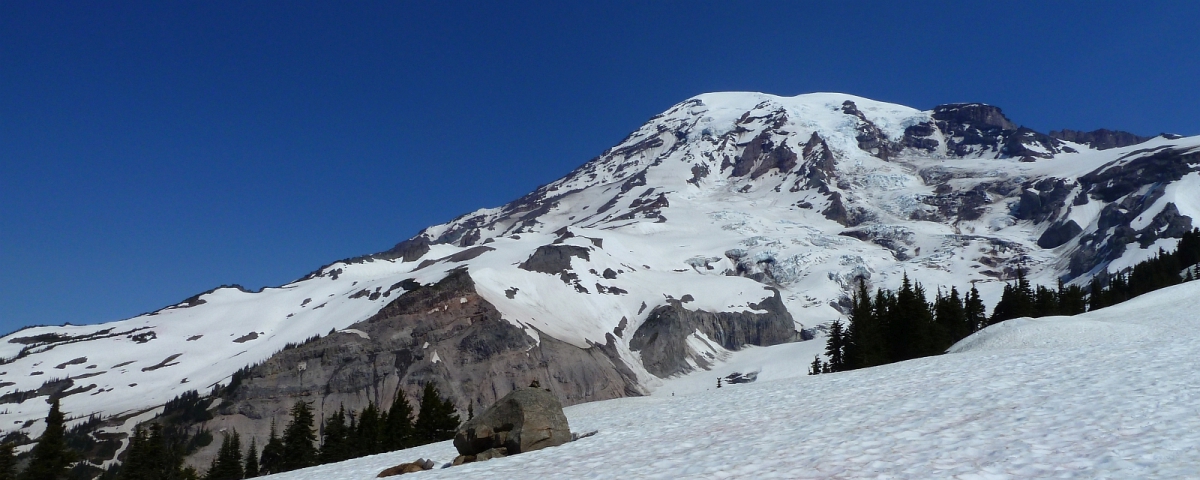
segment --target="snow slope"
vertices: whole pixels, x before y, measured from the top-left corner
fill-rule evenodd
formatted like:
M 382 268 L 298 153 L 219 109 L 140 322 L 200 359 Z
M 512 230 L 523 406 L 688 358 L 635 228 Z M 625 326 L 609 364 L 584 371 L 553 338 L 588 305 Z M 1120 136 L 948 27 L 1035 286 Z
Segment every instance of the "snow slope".
M 228 381 L 236 369 L 264 361 L 286 346 L 316 335 L 360 335 L 346 329 L 369 318 L 406 291 L 403 284 L 435 284 L 454 268 L 466 267 L 480 296 L 534 340 L 546 335 L 581 348 L 604 343 L 619 329 L 613 348 L 645 392 L 690 392 L 715 381 L 716 373 L 756 367 L 729 363 L 690 387 L 649 373 L 628 341 L 655 308 L 679 300 L 686 309 L 746 313 L 777 290 L 798 331 L 842 318 L 850 289 L 861 279 L 873 287 L 896 288 L 905 273 L 928 288 L 976 285 L 988 303 L 994 302 L 1014 268 L 1024 266 L 1033 282 L 1049 285 L 1078 269 L 1077 283 L 1100 271 L 1127 266 L 1173 245 L 1169 227 L 1156 224 L 1171 205 L 1189 223 L 1200 211 L 1195 164 L 1200 138 L 1156 138 L 1141 144 L 1101 150 L 1070 142 L 1044 143 L 1031 133 L 1009 129 L 992 143 L 956 150 L 970 140 L 941 128 L 944 116 L 970 107 L 958 104 L 925 111 L 844 94 L 821 93 L 784 97 L 759 93 L 728 92 L 699 95 L 655 116 L 615 146 L 563 178 L 509 204 L 480 210 L 427 229 L 412 240 L 428 248 L 409 255 L 385 253 L 334 263 L 290 284 L 254 293 L 224 287 L 147 315 L 101 325 L 37 327 L 0 337 L 0 430 L 40 435 L 48 389 L 70 379 L 61 404 L 71 419 L 82 419 L 95 412 L 110 417 L 142 418 L 178 394 Z M 1179 154 L 1155 165 L 1193 169 L 1177 181 L 1150 181 L 1127 192 L 1112 190 L 1113 180 L 1088 185 L 1114 198 L 1084 191 L 1083 177 L 1118 172 L 1165 151 Z M 518 267 L 541 247 L 558 244 L 587 250 L 588 256 L 568 259 L 573 280 Z M 1052 226 L 1069 219 L 1083 230 L 1055 248 L 1039 248 L 1039 237 Z M 745 359 L 692 336 L 689 347 L 717 358 Z M 1038 158 L 1005 153 L 1017 143 Z M 988 121 L 1010 124 L 996 109 Z M 907 146 L 912 139 L 928 142 L 929 148 Z M 913 138 L 911 128 L 932 132 Z M 1145 229 L 1135 238 L 1121 232 Z M 1030 215 L 1018 214 L 1031 203 Z
M 757 382 L 683 394 L 595 402 L 566 409 L 573 432 L 598 430 L 599 434 L 563 446 L 480 463 L 411 474 L 413 478 L 871 478 L 1019 479 L 1024 478 L 1200 478 L 1200 378 L 1194 372 L 1200 347 L 1200 281 L 1150 293 L 1126 303 L 1073 318 L 1018 319 L 992 326 L 962 341 L 949 354 L 850 372 L 812 376 L 802 374 L 811 356 L 777 355 L 769 360 L 778 368 L 791 358 L 791 377 Z M 281 480 L 366 480 L 390 466 L 424 457 L 447 463 L 456 454 L 449 441 L 436 444 L 271 476 Z M 794 344 L 760 349 L 791 353 Z M 761 356 L 757 350 L 734 353 L 733 363 L 741 356 Z

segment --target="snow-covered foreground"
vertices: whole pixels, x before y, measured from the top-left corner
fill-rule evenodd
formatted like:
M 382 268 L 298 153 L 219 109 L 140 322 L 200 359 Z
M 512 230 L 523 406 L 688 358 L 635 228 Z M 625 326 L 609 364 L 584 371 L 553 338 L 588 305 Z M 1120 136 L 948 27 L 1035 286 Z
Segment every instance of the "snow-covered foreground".
M 1118 306 L 1073 318 L 1022 319 L 992 327 L 958 343 L 950 354 L 859 371 L 810 377 L 803 374 L 812 354 L 795 357 L 790 377 L 682 394 L 623 399 L 580 405 L 566 409 L 573 432 L 599 430 L 597 435 L 559 447 L 481 463 L 417 473 L 405 478 L 948 478 L 971 479 L 1042 478 L 1200 478 L 1200 377 L 1194 369 L 1200 354 L 1200 281 L 1155 292 Z M 373 479 L 383 468 L 425 456 L 443 464 L 456 455 L 450 441 L 418 448 L 317 467 L 272 477 L 296 480 Z M 784 363 L 765 360 L 764 374 Z M 757 349 L 745 353 L 756 357 L 774 349 Z M 716 372 L 703 372 L 701 376 L 715 380 Z M 782 354 L 795 346 L 776 347 Z M 663 386 L 680 386 L 680 378 Z

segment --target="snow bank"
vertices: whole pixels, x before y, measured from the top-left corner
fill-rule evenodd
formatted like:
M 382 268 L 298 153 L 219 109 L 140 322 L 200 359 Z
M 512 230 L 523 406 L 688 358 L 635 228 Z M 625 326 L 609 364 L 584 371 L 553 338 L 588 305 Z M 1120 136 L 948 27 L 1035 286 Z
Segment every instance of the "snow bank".
M 574 406 L 566 410 L 573 431 L 599 430 L 598 435 L 559 447 L 481 463 L 417 473 L 413 478 L 511 477 L 516 478 L 944 478 L 973 479 L 1066 478 L 1200 478 L 1200 380 L 1193 367 L 1200 352 L 1200 320 L 1193 313 L 1200 302 L 1200 281 L 1154 292 L 1124 304 L 1076 317 L 1014 320 L 984 330 L 955 346 L 959 352 L 846 373 L 806 376 L 802 372 L 811 357 L 791 350 L 793 377 L 714 388 L 685 395 L 630 398 Z M 290 480 L 369 479 L 386 467 L 423 457 L 446 463 L 456 454 L 447 442 L 269 477 Z M 745 352 L 742 364 L 780 364 L 780 358 L 765 359 L 764 351 L 785 352 L 782 346 Z

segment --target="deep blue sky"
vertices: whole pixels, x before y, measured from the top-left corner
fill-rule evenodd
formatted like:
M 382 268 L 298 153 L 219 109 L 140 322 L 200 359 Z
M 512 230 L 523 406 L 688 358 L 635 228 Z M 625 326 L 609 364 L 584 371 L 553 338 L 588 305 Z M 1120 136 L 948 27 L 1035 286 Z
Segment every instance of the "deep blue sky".
M 745 89 L 785 95 L 836 90 L 925 109 L 947 102 L 979 101 L 1000 105 L 1012 120 L 1039 130 L 1115 128 L 1141 133 L 1200 134 L 1200 35 L 1195 27 L 1200 1 L 1144 6 L 1129 2 L 785 2 L 781 5 L 755 2 L 380 2 L 70 2 L 0 1 L 0 333 L 31 324 L 91 323 L 124 318 L 174 303 L 220 284 L 238 283 L 251 287 L 283 284 L 336 259 L 381 251 L 423 229 L 480 207 L 500 205 L 566 173 L 618 141 L 650 117 L 699 92 Z

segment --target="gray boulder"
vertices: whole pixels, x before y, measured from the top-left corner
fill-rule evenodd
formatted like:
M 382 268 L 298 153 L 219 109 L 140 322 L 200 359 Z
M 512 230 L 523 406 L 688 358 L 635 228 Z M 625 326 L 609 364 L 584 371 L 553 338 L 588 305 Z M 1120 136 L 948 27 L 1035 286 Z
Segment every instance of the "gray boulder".
M 455 434 L 454 445 L 462 456 L 475 456 L 493 449 L 504 448 L 507 455 L 516 454 L 564 444 L 572 439 L 568 423 L 558 399 L 548 391 L 536 388 L 519 388 L 501 399 L 481 414 L 461 425 Z

